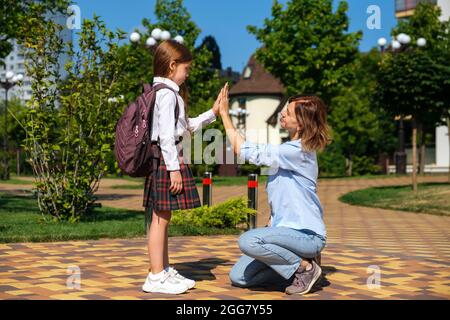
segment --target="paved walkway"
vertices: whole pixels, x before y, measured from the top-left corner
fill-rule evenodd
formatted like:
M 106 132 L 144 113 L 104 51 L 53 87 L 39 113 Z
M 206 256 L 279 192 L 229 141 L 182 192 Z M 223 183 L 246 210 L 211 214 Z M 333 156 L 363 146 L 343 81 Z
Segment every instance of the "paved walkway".
M 328 243 L 322 257 L 322 264 L 325 276 L 312 294 L 305 296 L 286 296 L 280 288 L 241 289 L 230 286 L 227 274 L 239 255 L 236 236 L 190 237 L 170 238 L 171 263 L 184 274 L 197 280 L 197 288 L 181 296 L 152 295 L 139 292 L 147 269 L 145 239 L 82 241 L 45 243 L 0 244 L 0 299 L 185 299 L 418 299 L 450 299 L 450 217 L 446 217 L 352 206 L 339 202 L 339 196 L 353 190 L 374 186 L 408 184 L 411 180 L 406 177 L 397 178 L 324 180 L 319 181 L 319 196 L 324 207 L 326 224 L 328 229 Z M 122 190 L 109 188 L 119 183 L 133 184 L 129 181 L 117 180 L 104 180 L 98 193 L 103 205 L 142 210 L 142 190 Z M 217 203 L 234 196 L 246 195 L 246 187 L 215 187 L 213 201 Z M 81 289 L 68 289 L 66 283 L 68 276 L 67 269 L 71 266 L 78 266 L 81 271 Z M 258 226 L 267 223 L 268 211 L 264 186 L 260 186 L 259 215 Z M 20 192 L 30 185 L 0 185 L 0 191 Z M 368 286 L 374 270 L 379 269 L 381 277 L 379 287 Z M 419 181 L 446 181 L 447 177 L 421 177 Z

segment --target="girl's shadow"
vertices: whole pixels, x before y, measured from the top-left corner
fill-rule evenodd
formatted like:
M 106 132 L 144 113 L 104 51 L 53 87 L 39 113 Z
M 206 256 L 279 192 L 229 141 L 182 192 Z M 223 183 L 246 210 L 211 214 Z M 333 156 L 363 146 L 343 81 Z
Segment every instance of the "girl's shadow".
M 186 277 L 196 281 L 214 280 L 217 278 L 212 274 L 211 270 L 215 269 L 218 265 L 226 265 L 231 261 L 218 258 L 206 258 L 198 261 L 192 262 L 187 262 L 174 264 L 174 268 L 178 270 L 182 275 Z

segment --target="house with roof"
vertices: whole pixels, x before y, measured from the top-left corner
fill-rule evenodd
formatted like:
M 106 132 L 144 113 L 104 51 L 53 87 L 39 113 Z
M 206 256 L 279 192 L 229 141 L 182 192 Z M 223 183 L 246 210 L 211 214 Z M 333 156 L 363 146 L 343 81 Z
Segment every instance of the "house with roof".
M 251 141 L 257 143 L 272 143 L 277 144 L 282 142 L 287 136 L 287 132 L 280 128 L 278 113 L 286 103 L 285 96 L 285 88 L 281 81 L 265 70 L 263 66 L 259 63 L 253 54 L 246 66 L 242 75 L 238 82 L 231 88 L 229 93 L 230 101 L 230 112 L 236 126 L 242 134 L 246 136 Z

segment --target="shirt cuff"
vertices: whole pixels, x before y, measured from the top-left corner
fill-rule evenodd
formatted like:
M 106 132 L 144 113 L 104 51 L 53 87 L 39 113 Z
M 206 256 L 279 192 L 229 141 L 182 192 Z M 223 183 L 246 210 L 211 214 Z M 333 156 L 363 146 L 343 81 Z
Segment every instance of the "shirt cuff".
M 209 124 L 215 121 L 216 120 L 216 116 L 212 109 L 211 109 L 206 112 L 205 113 L 205 117 L 208 124 Z
M 257 148 L 257 144 L 249 141 L 245 141 L 242 145 L 241 143 L 240 152 L 240 156 L 244 161 L 248 161 L 253 150 Z
M 166 167 L 167 171 L 176 171 L 180 170 L 180 166 L 178 162 L 174 163 L 167 164 L 166 162 Z

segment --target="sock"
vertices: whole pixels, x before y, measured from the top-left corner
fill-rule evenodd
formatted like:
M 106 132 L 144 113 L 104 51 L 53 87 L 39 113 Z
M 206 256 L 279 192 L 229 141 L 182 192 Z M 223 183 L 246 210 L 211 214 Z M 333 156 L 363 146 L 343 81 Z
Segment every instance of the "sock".
M 166 267 L 164 270 L 167 272 L 169 272 L 170 268 L 170 266 Z
M 166 271 L 165 270 L 161 271 L 161 272 L 157 274 L 153 274 L 151 271 L 149 274 L 150 281 L 151 280 L 157 280 L 159 279 L 164 275 Z

